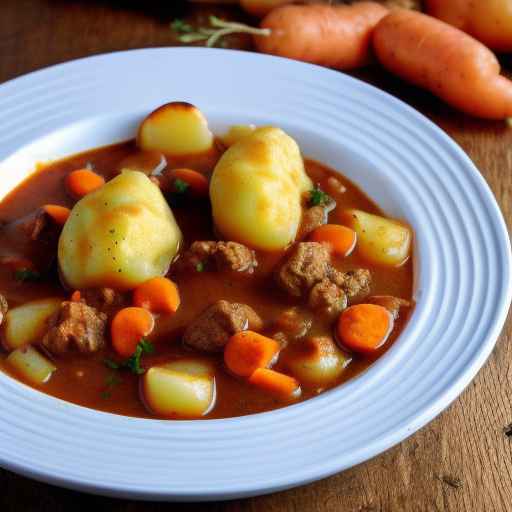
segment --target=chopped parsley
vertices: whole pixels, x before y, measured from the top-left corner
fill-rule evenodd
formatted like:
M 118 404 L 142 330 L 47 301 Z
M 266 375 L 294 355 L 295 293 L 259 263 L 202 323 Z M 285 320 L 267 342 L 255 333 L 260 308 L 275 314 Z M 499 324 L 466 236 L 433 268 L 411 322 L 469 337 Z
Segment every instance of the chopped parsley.
M 329 195 L 323 191 L 316 185 L 310 192 L 310 196 L 309 201 L 310 206 L 315 206 L 324 205 L 328 203 L 331 199 Z
M 186 193 L 189 187 L 189 184 L 182 180 L 178 179 L 177 178 L 174 182 L 174 188 L 177 193 L 182 194 Z
M 105 387 L 100 393 L 101 398 L 105 400 L 111 398 L 113 388 L 123 382 L 121 379 L 116 373 L 111 373 L 106 377 L 105 382 Z
M 41 275 L 39 272 L 26 268 L 22 268 L 15 271 L 15 277 L 16 281 L 23 282 L 33 282 L 41 280 Z
M 179 34 L 191 33 L 193 31 L 193 27 L 188 23 L 181 19 L 177 18 L 171 22 L 170 26 L 173 31 Z
M 152 354 L 154 351 L 154 345 L 149 341 L 143 338 L 142 338 L 138 344 L 133 355 L 124 361 L 118 362 L 112 359 L 104 359 L 104 363 L 109 369 L 118 370 L 126 369 L 137 375 L 143 374 L 145 370 L 141 366 L 141 359 L 144 354 Z
M 203 262 L 200 262 L 196 264 L 196 271 L 199 272 L 203 272 L 205 268 L 205 266 Z

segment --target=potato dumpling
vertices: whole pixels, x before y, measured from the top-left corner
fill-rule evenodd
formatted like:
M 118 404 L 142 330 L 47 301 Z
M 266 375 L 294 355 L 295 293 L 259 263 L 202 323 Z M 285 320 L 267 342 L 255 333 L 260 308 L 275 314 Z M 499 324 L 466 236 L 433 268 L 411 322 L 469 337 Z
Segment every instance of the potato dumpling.
M 48 381 L 56 368 L 48 359 L 43 356 L 36 350 L 30 346 L 26 346 L 15 350 L 8 356 L 6 360 L 9 365 L 13 368 L 23 377 L 34 384 L 42 384 Z
M 256 130 L 256 126 L 252 124 L 247 125 L 232 125 L 226 134 L 222 136 L 222 141 L 228 148 L 245 137 L 252 134 Z
M 324 336 L 311 337 L 301 342 L 289 359 L 287 365 L 292 374 L 302 383 L 309 386 L 323 387 L 331 384 L 339 377 L 350 360 L 335 344 L 331 338 Z
M 191 155 L 205 152 L 213 148 L 214 138 L 208 127 L 207 120 L 199 109 L 193 105 L 183 102 L 172 102 L 158 108 L 148 115 L 140 125 L 137 137 L 137 141 L 140 148 L 147 151 L 154 150 L 168 155 L 177 156 Z
M 49 317 L 59 309 L 63 299 L 55 298 L 48 298 L 29 302 L 17 307 L 11 309 L 5 314 L 4 339 L 6 347 L 11 350 L 32 343 L 40 341 L 47 330 L 47 321 Z
M 164 365 L 151 367 L 145 374 L 142 381 L 142 393 L 147 406 L 156 414 L 163 417 L 174 417 L 178 416 L 190 418 L 203 416 L 213 407 L 215 400 L 215 386 L 214 369 L 209 363 L 200 360 L 188 359 L 170 362 Z
M 177 252 L 182 238 L 180 230 L 168 205 L 160 191 L 143 173 L 134 171 L 124 171 L 98 190 L 86 196 L 75 205 L 59 239 L 58 256 L 61 275 L 66 285 L 76 289 L 107 287 L 122 290 L 131 289 L 153 277 L 164 275 Z
M 412 233 L 409 227 L 397 221 L 355 209 L 343 211 L 342 220 L 345 225 L 352 228 L 357 234 L 357 244 L 356 248 L 362 256 L 370 262 L 388 266 L 398 266 L 404 263 L 410 255 L 412 239 Z
M 294 241 L 301 219 L 302 211 L 301 202 L 303 193 L 312 188 L 312 183 L 306 174 L 299 148 L 295 141 L 280 129 L 273 127 L 264 127 L 256 130 L 251 134 L 241 139 L 226 151 L 214 169 L 210 184 L 210 192 L 213 216 L 217 228 L 224 238 L 243 243 L 253 248 L 265 250 L 279 250 Z

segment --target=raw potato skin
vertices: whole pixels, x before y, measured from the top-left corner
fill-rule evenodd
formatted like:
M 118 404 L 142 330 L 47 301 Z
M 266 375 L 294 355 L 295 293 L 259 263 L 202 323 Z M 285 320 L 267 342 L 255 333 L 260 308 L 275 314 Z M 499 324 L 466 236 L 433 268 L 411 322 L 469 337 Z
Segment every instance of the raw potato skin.
M 512 52 L 512 2 L 508 0 L 425 0 L 425 7 L 427 13 L 456 27 L 468 33 L 482 42 L 491 49 L 502 52 Z
M 279 128 L 264 127 L 256 130 L 229 148 L 224 154 L 216 166 L 210 182 L 210 194 L 213 216 L 216 227 L 225 239 L 239 242 L 252 248 L 266 250 L 280 250 L 295 240 L 302 214 L 302 194 L 312 188 L 312 183 L 306 174 L 299 148 L 294 140 Z
M 151 278 L 164 275 L 177 252 L 182 238 L 180 230 L 168 205 L 157 186 L 152 183 L 143 173 L 134 171 L 125 171 L 95 192 L 87 195 L 75 205 L 60 237 L 58 251 L 59 267 L 64 283 L 71 288 L 80 289 L 108 287 L 120 290 L 129 290 Z

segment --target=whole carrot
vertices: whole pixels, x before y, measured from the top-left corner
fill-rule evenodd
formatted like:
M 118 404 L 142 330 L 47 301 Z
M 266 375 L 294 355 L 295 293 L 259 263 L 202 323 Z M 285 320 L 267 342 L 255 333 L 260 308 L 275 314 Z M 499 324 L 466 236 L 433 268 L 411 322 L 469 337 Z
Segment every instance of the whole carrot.
M 381 20 L 375 29 L 373 35 L 373 45 L 378 59 L 385 68 L 404 79 L 433 93 L 454 107 L 473 116 L 491 119 L 502 119 L 512 116 L 512 82 L 500 75 L 500 65 L 494 54 L 482 44 L 463 32 L 441 21 L 420 13 L 406 10 L 396 10 Z
M 303 5 L 287 5 L 273 9 L 262 21 L 260 27 L 266 31 L 266 35 L 255 35 L 255 42 L 257 49 L 262 52 L 344 70 L 352 69 L 363 66 L 370 60 L 371 34 L 375 26 L 389 11 L 384 6 L 374 2 L 361 2 L 353 5 L 323 5 L 319 4 Z

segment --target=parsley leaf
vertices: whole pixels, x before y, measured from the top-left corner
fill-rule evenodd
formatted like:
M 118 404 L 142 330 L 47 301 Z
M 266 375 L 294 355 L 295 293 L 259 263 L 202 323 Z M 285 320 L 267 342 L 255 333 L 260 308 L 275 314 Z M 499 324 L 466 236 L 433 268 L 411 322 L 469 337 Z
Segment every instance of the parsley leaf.
M 22 268 L 15 271 L 15 277 L 16 281 L 23 282 L 31 282 L 38 281 L 41 279 L 41 275 L 39 272 L 26 268 Z
M 170 25 L 172 30 L 177 33 L 181 34 L 185 33 L 189 33 L 193 31 L 193 27 L 182 19 L 176 18 L 176 19 L 172 21 Z
M 205 267 L 204 263 L 202 262 L 200 262 L 196 264 L 196 271 L 199 272 L 203 272 Z
M 113 361 L 112 359 L 104 359 L 104 364 L 109 368 L 117 370 L 126 369 L 137 375 L 142 375 L 145 371 L 141 366 L 141 359 L 144 354 L 151 354 L 155 351 L 154 346 L 149 340 L 142 338 L 137 345 L 133 355 L 124 361 L 120 362 Z
M 177 178 L 174 182 L 174 187 L 177 193 L 182 194 L 183 194 L 188 190 L 189 186 L 189 184 L 182 180 L 178 179 Z
M 326 203 L 330 201 L 330 196 L 323 191 L 317 186 L 315 186 L 310 192 L 310 198 L 309 202 L 311 207 L 312 206 L 325 205 Z

